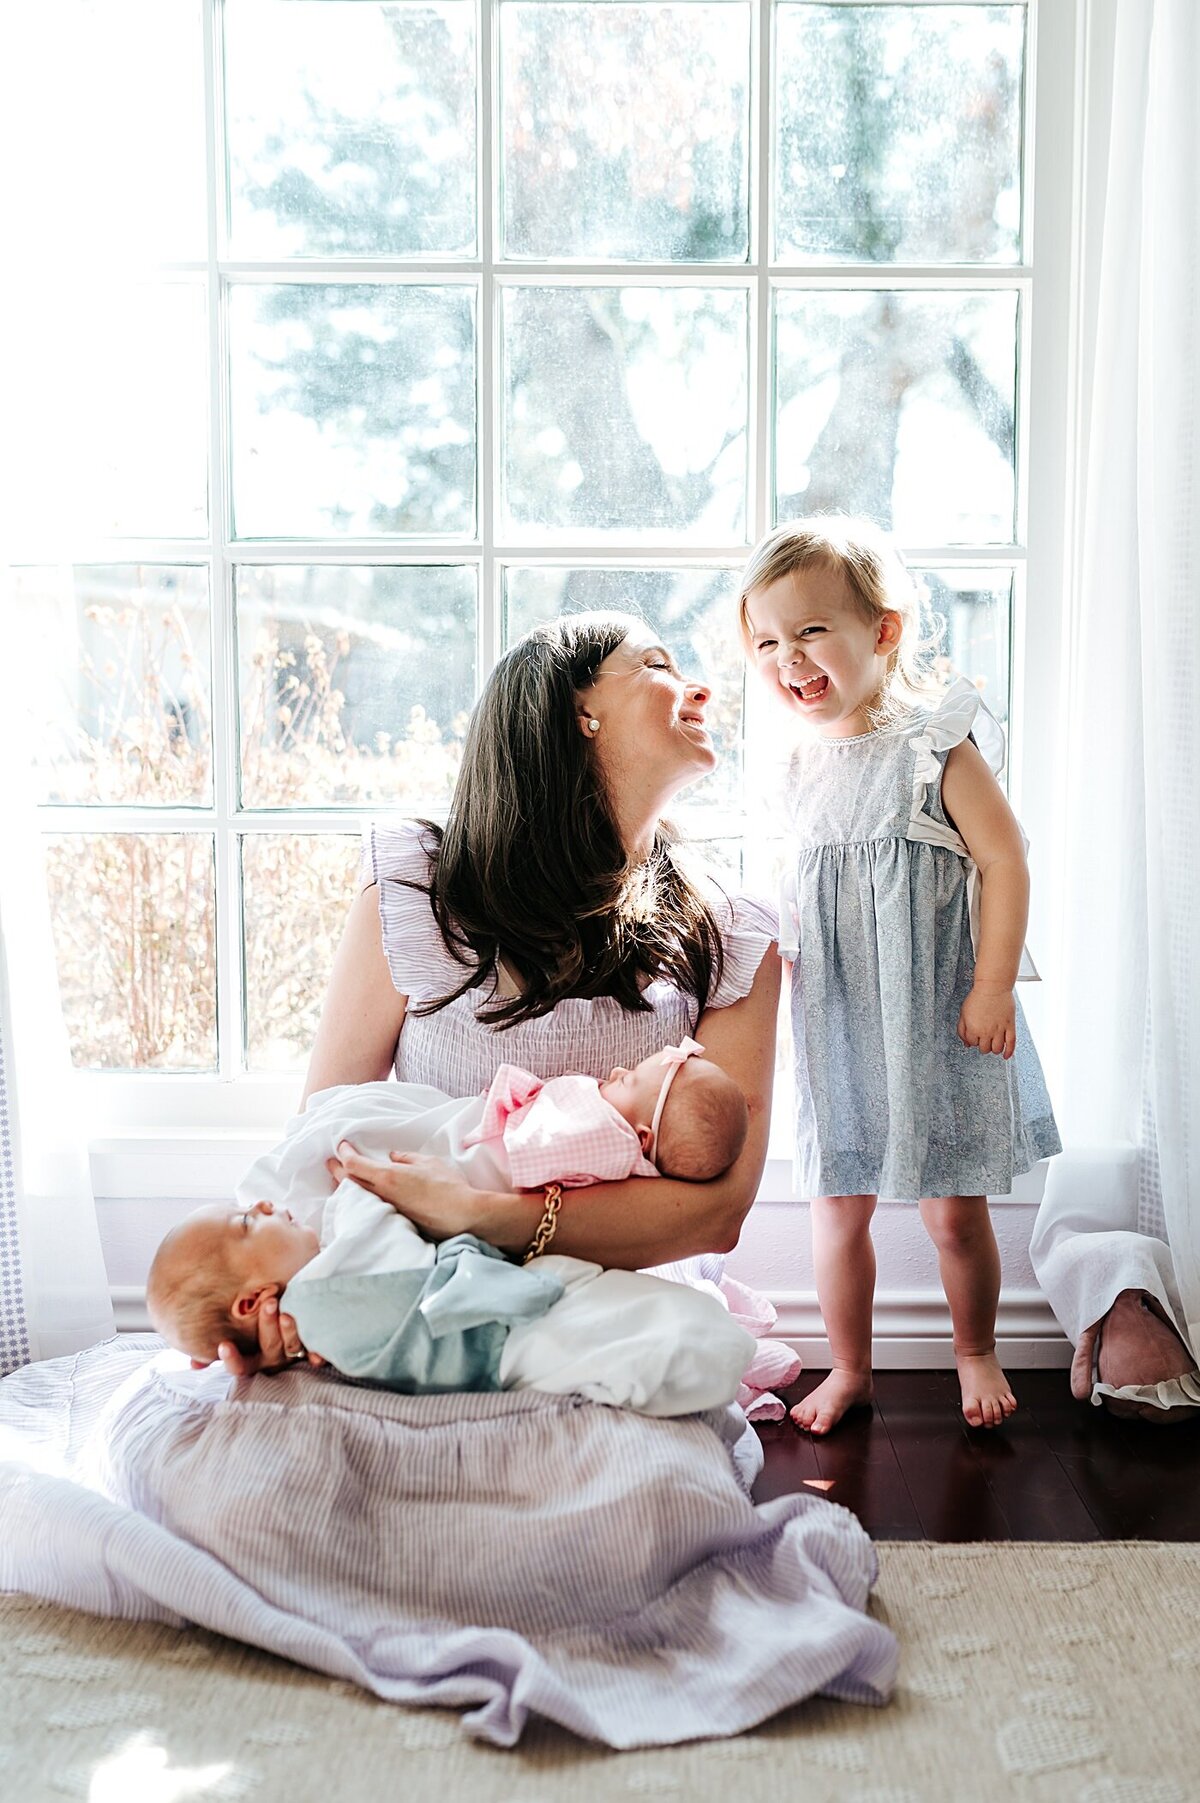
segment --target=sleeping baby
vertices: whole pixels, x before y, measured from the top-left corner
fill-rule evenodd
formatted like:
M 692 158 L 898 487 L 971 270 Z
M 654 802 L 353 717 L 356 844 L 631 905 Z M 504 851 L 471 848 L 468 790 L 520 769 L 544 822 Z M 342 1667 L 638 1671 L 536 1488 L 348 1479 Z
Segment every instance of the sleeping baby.
M 197 1358 L 212 1359 L 222 1338 L 254 1352 L 260 1309 L 273 1296 L 294 1319 L 304 1345 L 346 1375 L 408 1392 L 521 1388 L 568 1393 L 658 1416 L 685 1414 L 732 1401 L 756 1344 L 715 1298 L 677 1284 L 549 1253 L 522 1268 L 470 1234 L 431 1245 L 404 1216 L 348 1178 L 333 1189 L 325 1162 L 348 1137 L 361 1152 L 385 1158 L 395 1150 L 441 1155 L 478 1188 L 580 1185 L 632 1175 L 718 1176 L 739 1155 L 747 1130 L 746 1105 L 738 1087 L 687 1040 L 605 1080 L 572 1074 L 543 1083 L 517 1067 L 503 1066 L 485 1095 L 457 1101 L 424 1086 L 389 1082 L 319 1091 L 291 1123 L 281 1146 L 256 1162 L 238 1187 L 239 1206 L 199 1209 L 165 1238 L 152 1266 L 146 1295 L 154 1325 L 170 1343 Z

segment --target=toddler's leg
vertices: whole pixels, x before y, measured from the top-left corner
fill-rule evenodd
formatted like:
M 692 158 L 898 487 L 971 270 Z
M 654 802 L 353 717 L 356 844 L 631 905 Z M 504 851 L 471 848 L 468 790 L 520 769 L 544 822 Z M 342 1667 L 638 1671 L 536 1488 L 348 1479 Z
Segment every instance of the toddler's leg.
M 938 1251 L 940 1272 L 953 1323 L 955 1356 L 960 1380 L 964 1416 L 970 1425 L 996 1427 L 1018 1406 L 995 1352 L 995 1321 L 1000 1288 L 1000 1260 L 985 1197 L 924 1198 L 920 1204 L 922 1219 Z
M 871 1367 L 871 1327 L 876 1268 L 869 1228 L 877 1200 L 874 1196 L 815 1197 L 811 1204 L 813 1260 L 818 1296 L 831 1347 L 833 1366 L 828 1377 L 791 1409 L 791 1418 L 798 1427 L 818 1435 L 827 1433 L 850 1407 L 871 1402 L 873 1394 Z

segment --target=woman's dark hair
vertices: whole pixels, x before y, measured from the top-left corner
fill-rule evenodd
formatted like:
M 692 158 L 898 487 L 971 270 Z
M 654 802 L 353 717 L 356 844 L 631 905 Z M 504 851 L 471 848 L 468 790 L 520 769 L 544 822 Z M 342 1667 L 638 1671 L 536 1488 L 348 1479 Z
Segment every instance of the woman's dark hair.
M 601 663 L 624 642 L 632 623 L 629 616 L 589 613 L 565 617 L 528 633 L 505 654 L 489 678 L 468 726 L 460 771 L 444 830 L 425 821 L 432 873 L 428 897 L 444 943 L 467 973 L 458 988 L 412 1012 L 432 1014 L 466 992 L 491 980 L 499 955 L 512 966 L 523 987 L 516 997 L 496 997 L 479 1018 L 498 1028 L 545 1015 L 566 997 L 614 996 L 629 1011 L 648 1011 L 643 982 L 665 976 L 697 998 L 701 1012 L 722 973 L 722 942 L 713 912 L 679 860 L 674 832 L 660 821 L 648 860 L 632 866 L 621 841 L 593 749 L 578 726 L 578 694 L 591 686 Z

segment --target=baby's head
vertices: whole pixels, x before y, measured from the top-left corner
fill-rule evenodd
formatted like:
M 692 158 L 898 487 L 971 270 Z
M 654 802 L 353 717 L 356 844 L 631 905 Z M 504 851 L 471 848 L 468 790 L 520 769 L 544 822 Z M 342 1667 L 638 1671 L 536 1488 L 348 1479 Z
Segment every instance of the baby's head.
M 289 1280 L 320 1251 L 318 1233 L 296 1222 L 288 1210 L 262 1200 L 246 1210 L 219 1204 L 196 1210 L 166 1236 L 157 1251 L 147 1280 L 147 1305 L 153 1325 L 169 1344 L 199 1360 L 215 1361 L 221 1340 L 230 1341 L 246 1354 L 258 1351 L 258 1313 L 268 1297 L 280 1295 Z
M 739 599 L 740 628 L 748 657 L 770 690 L 792 710 L 827 735 L 886 725 L 929 698 L 935 687 L 927 667 L 941 633 L 924 625 L 929 618 L 924 596 L 886 534 L 870 520 L 833 515 L 782 522 L 757 545 L 744 570 Z
M 739 1157 L 748 1131 L 748 1110 L 742 1091 L 730 1076 L 698 1055 L 704 1049 L 686 1037 L 680 1047 L 655 1053 L 631 1069 L 616 1067 L 600 1086 L 600 1093 L 637 1132 L 645 1155 L 664 1176 L 703 1182 L 721 1175 Z

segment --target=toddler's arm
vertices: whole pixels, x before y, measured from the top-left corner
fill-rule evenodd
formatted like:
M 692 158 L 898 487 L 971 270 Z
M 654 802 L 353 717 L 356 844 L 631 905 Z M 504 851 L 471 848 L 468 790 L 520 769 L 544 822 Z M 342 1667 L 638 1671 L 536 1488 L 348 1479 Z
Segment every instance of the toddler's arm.
M 957 1031 L 964 1044 L 1011 1058 L 1016 1045 L 1015 986 L 1027 924 L 1029 892 L 1028 870 L 1019 826 L 1000 787 L 975 745 L 966 739 L 949 751 L 943 776 L 942 797 L 945 810 L 967 846 L 979 872 L 981 903 L 974 986 L 962 1006 Z

